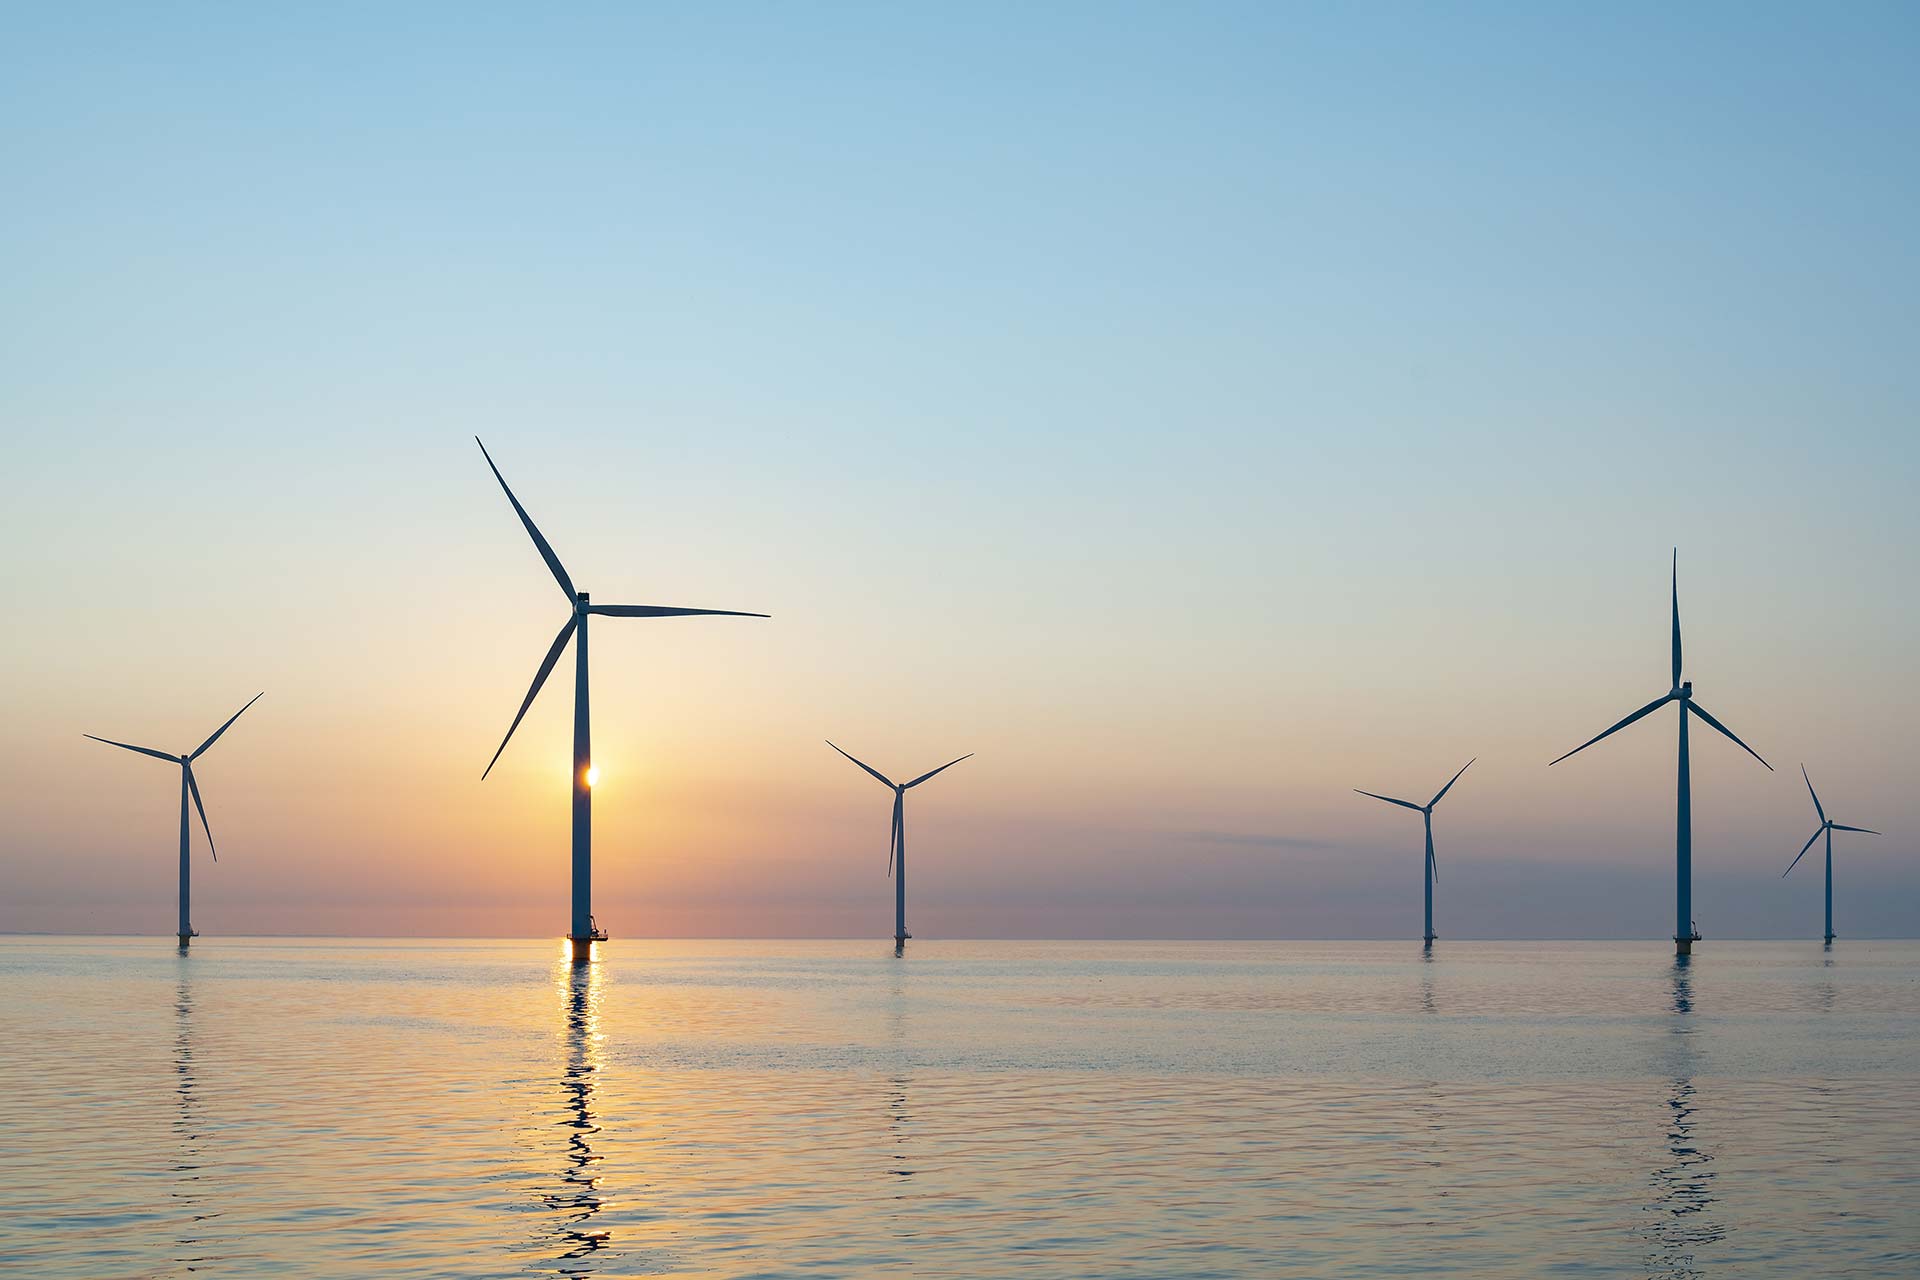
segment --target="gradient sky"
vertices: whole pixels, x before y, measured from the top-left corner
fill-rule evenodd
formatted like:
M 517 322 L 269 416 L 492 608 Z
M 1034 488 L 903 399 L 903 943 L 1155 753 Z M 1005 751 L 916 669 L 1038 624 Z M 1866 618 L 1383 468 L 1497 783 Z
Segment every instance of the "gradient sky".
M 428 6 L 35 6 L 0 17 L 0 425 L 7 447 L 0 529 L 0 929 L 171 933 L 177 775 L 80 734 L 189 749 L 259 689 L 268 692 L 198 770 L 224 859 L 197 853 L 195 921 L 204 931 L 555 935 L 565 928 L 570 659 L 483 786 L 479 777 L 566 608 L 471 442 L 478 432 L 581 586 L 600 600 L 766 610 L 774 619 L 594 623 L 597 914 L 615 935 L 887 935 L 886 794 L 820 740 L 906 775 L 979 752 L 910 798 L 911 924 L 922 936 L 1417 936 L 1420 821 L 1349 788 L 1424 798 L 1478 754 L 1437 820 L 1443 937 L 1670 934 L 1674 728 L 1666 715 L 1548 771 L 1553 758 L 1667 688 L 1666 558 L 1678 544 L 1689 671 L 1701 700 L 1779 768 L 1771 775 L 1716 736 L 1695 737 L 1696 913 L 1707 937 L 1818 934 L 1818 866 L 1778 876 L 1815 823 L 1796 768 L 1805 760 L 1836 818 L 1885 831 L 1838 848 L 1840 933 L 1920 935 L 1916 561 L 1920 561 L 1920 17 L 1904 5 L 1118 7 Z

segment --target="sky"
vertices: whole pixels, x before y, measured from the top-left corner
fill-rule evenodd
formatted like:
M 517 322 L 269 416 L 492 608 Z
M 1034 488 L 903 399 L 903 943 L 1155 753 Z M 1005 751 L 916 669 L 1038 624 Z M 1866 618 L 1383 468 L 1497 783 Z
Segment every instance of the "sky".
M 827 737 L 894 777 L 978 753 L 909 797 L 910 929 L 924 937 L 1417 937 L 1421 822 L 1351 789 L 1424 799 L 1477 756 L 1436 817 L 1442 937 L 1666 937 L 1672 930 L 1674 724 L 1665 712 L 1550 770 L 1549 761 L 1668 688 L 1667 574 L 1674 547 L 1695 694 L 1776 769 L 1711 734 L 1694 734 L 1695 915 L 1708 938 L 1818 935 L 1818 864 L 1779 875 L 1815 826 L 1803 761 L 1835 818 L 1886 833 L 1836 841 L 1836 922 L 1843 936 L 1920 936 L 1920 796 L 1916 795 L 1920 420 L 1920 18 L 1909 5 L 526 6 L 13 6 L 0 19 L 0 421 L 6 463 L 0 541 L 0 931 L 172 932 L 178 780 L 167 765 L 85 741 L 83 732 L 182 751 L 266 691 L 197 769 L 222 860 L 196 837 L 194 924 L 207 932 L 552 936 L 566 929 L 571 658 L 558 669 L 488 780 L 480 777 L 567 608 L 473 444 L 479 435 L 580 586 L 597 600 L 762 611 L 772 618 L 594 621 L 596 915 L 615 936 L 888 936 L 887 793 L 823 744 Z

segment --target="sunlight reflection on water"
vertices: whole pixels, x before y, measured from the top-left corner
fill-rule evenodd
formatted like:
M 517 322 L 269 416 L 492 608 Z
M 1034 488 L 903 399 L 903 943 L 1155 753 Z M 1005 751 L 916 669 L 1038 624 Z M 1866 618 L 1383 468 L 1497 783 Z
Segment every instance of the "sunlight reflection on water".
M 0 1260 L 33 1276 L 778 1275 L 1059 1276 L 1902 1274 L 1920 1264 L 1920 1178 L 1911 1156 L 1914 1032 L 1920 1028 L 1920 945 L 1719 944 L 1683 967 L 1650 944 L 1448 944 L 1428 962 L 1403 944 L 921 944 L 902 962 L 871 943 L 613 943 L 592 966 L 567 965 L 548 943 L 210 940 L 186 958 L 149 939 L 1 939 Z

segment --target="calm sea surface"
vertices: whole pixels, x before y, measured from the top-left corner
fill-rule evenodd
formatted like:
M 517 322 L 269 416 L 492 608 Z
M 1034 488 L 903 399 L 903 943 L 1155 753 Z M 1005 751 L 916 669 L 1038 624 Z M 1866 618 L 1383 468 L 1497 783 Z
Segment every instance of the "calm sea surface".
M 1681 968 L 1657 944 L 1441 944 L 1430 962 L 1409 944 L 918 943 L 903 961 L 884 943 L 612 942 L 592 966 L 565 965 L 557 943 L 205 939 L 184 959 L 165 940 L 0 938 L 0 1272 L 32 1277 L 673 1275 L 686 1277 L 1863 1276 L 1920 1275 L 1920 943 L 1711 943 Z

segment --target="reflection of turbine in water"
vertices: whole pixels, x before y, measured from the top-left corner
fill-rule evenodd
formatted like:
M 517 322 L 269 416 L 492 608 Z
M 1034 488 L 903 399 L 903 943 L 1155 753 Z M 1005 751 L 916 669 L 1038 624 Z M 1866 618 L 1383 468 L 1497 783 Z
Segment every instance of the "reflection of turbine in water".
M 887 1124 L 892 1146 L 889 1175 L 902 1178 L 913 1176 L 908 1148 L 912 1119 L 908 1112 L 907 1092 L 909 1084 L 907 1017 L 903 974 L 896 969 L 891 983 L 888 1022 L 892 1049 L 897 1068 L 888 1076 L 887 1105 Z
M 187 1212 L 182 1234 L 176 1241 L 180 1251 L 178 1265 L 190 1270 L 212 1261 L 202 1251 L 207 1242 L 199 1234 L 201 1224 L 221 1215 L 204 1210 L 204 1197 L 198 1183 L 202 1180 L 201 1119 L 193 1057 L 192 1021 L 193 991 L 189 977 L 183 971 L 176 989 L 175 1085 L 178 1109 L 172 1127 L 179 1144 L 179 1155 L 172 1170 L 177 1176 L 177 1185 L 169 1194 Z
M 1829 975 L 1815 986 L 1816 1000 L 1822 1012 L 1832 1012 L 1837 1005 L 1837 990 Z M 1834 960 L 1829 950 L 1822 958 L 1822 970 L 1831 971 L 1834 967 Z
M 1684 957 L 1675 964 L 1672 988 L 1673 1033 L 1679 1055 L 1666 1104 L 1668 1109 L 1665 1137 L 1667 1160 L 1651 1177 L 1656 1197 L 1648 1210 L 1655 1215 L 1651 1229 L 1653 1251 L 1648 1258 L 1649 1276 L 1679 1278 L 1700 1276 L 1701 1271 L 1695 1259 L 1695 1250 L 1723 1239 L 1725 1230 L 1708 1215 L 1717 1198 L 1712 1193 L 1714 1174 L 1710 1167 L 1713 1157 L 1702 1148 L 1695 1133 L 1697 1104 L 1692 1068 L 1694 1055 L 1685 1038 L 1693 1033 L 1686 1020 L 1693 1010 L 1693 997 Z
M 910 1128 L 912 1121 L 907 1109 L 908 1105 L 907 1091 L 909 1080 L 905 1073 L 899 1073 L 889 1078 L 888 1105 L 889 1129 L 895 1148 L 891 1156 L 893 1163 L 889 1170 L 891 1175 L 903 1178 L 913 1176 L 916 1171 L 909 1166 L 910 1156 L 907 1146 L 911 1133 Z
M 591 1220 L 605 1207 L 595 1166 L 604 1158 L 593 1151 L 590 1139 L 601 1131 L 593 1111 L 594 1075 L 599 1068 L 598 1031 L 600 988 L 598 965 L 569 965 L 566 980 L 566 1010 L 567 1064 L 562 1080 L 565 1116 L 559 1123 L 568 1130 L 566 1167 L 562 1173 L 563 1188 L 542 1198 L 547 1207 L 563 1216 L 553 1230 L 567 1249 L 560 1256 L 559 1275 L 584 1275 L 596 1269 L 590 1256 L 608 1245 L 611 1232 L 590 1228 Z
M 1692 1010 L 1692 997 L 1690 976 L 1687 970 L 1689 963 L 1688 959 L 1676 958 L 1672 979 L 1672 1011 L 1677 1014 L 1689 1014 Z M 1671 1028 L 1672 1035 L 1685 1036 L 1692 1034 L 1692 1028 L 1683 1023 L 1675 1022 Z

